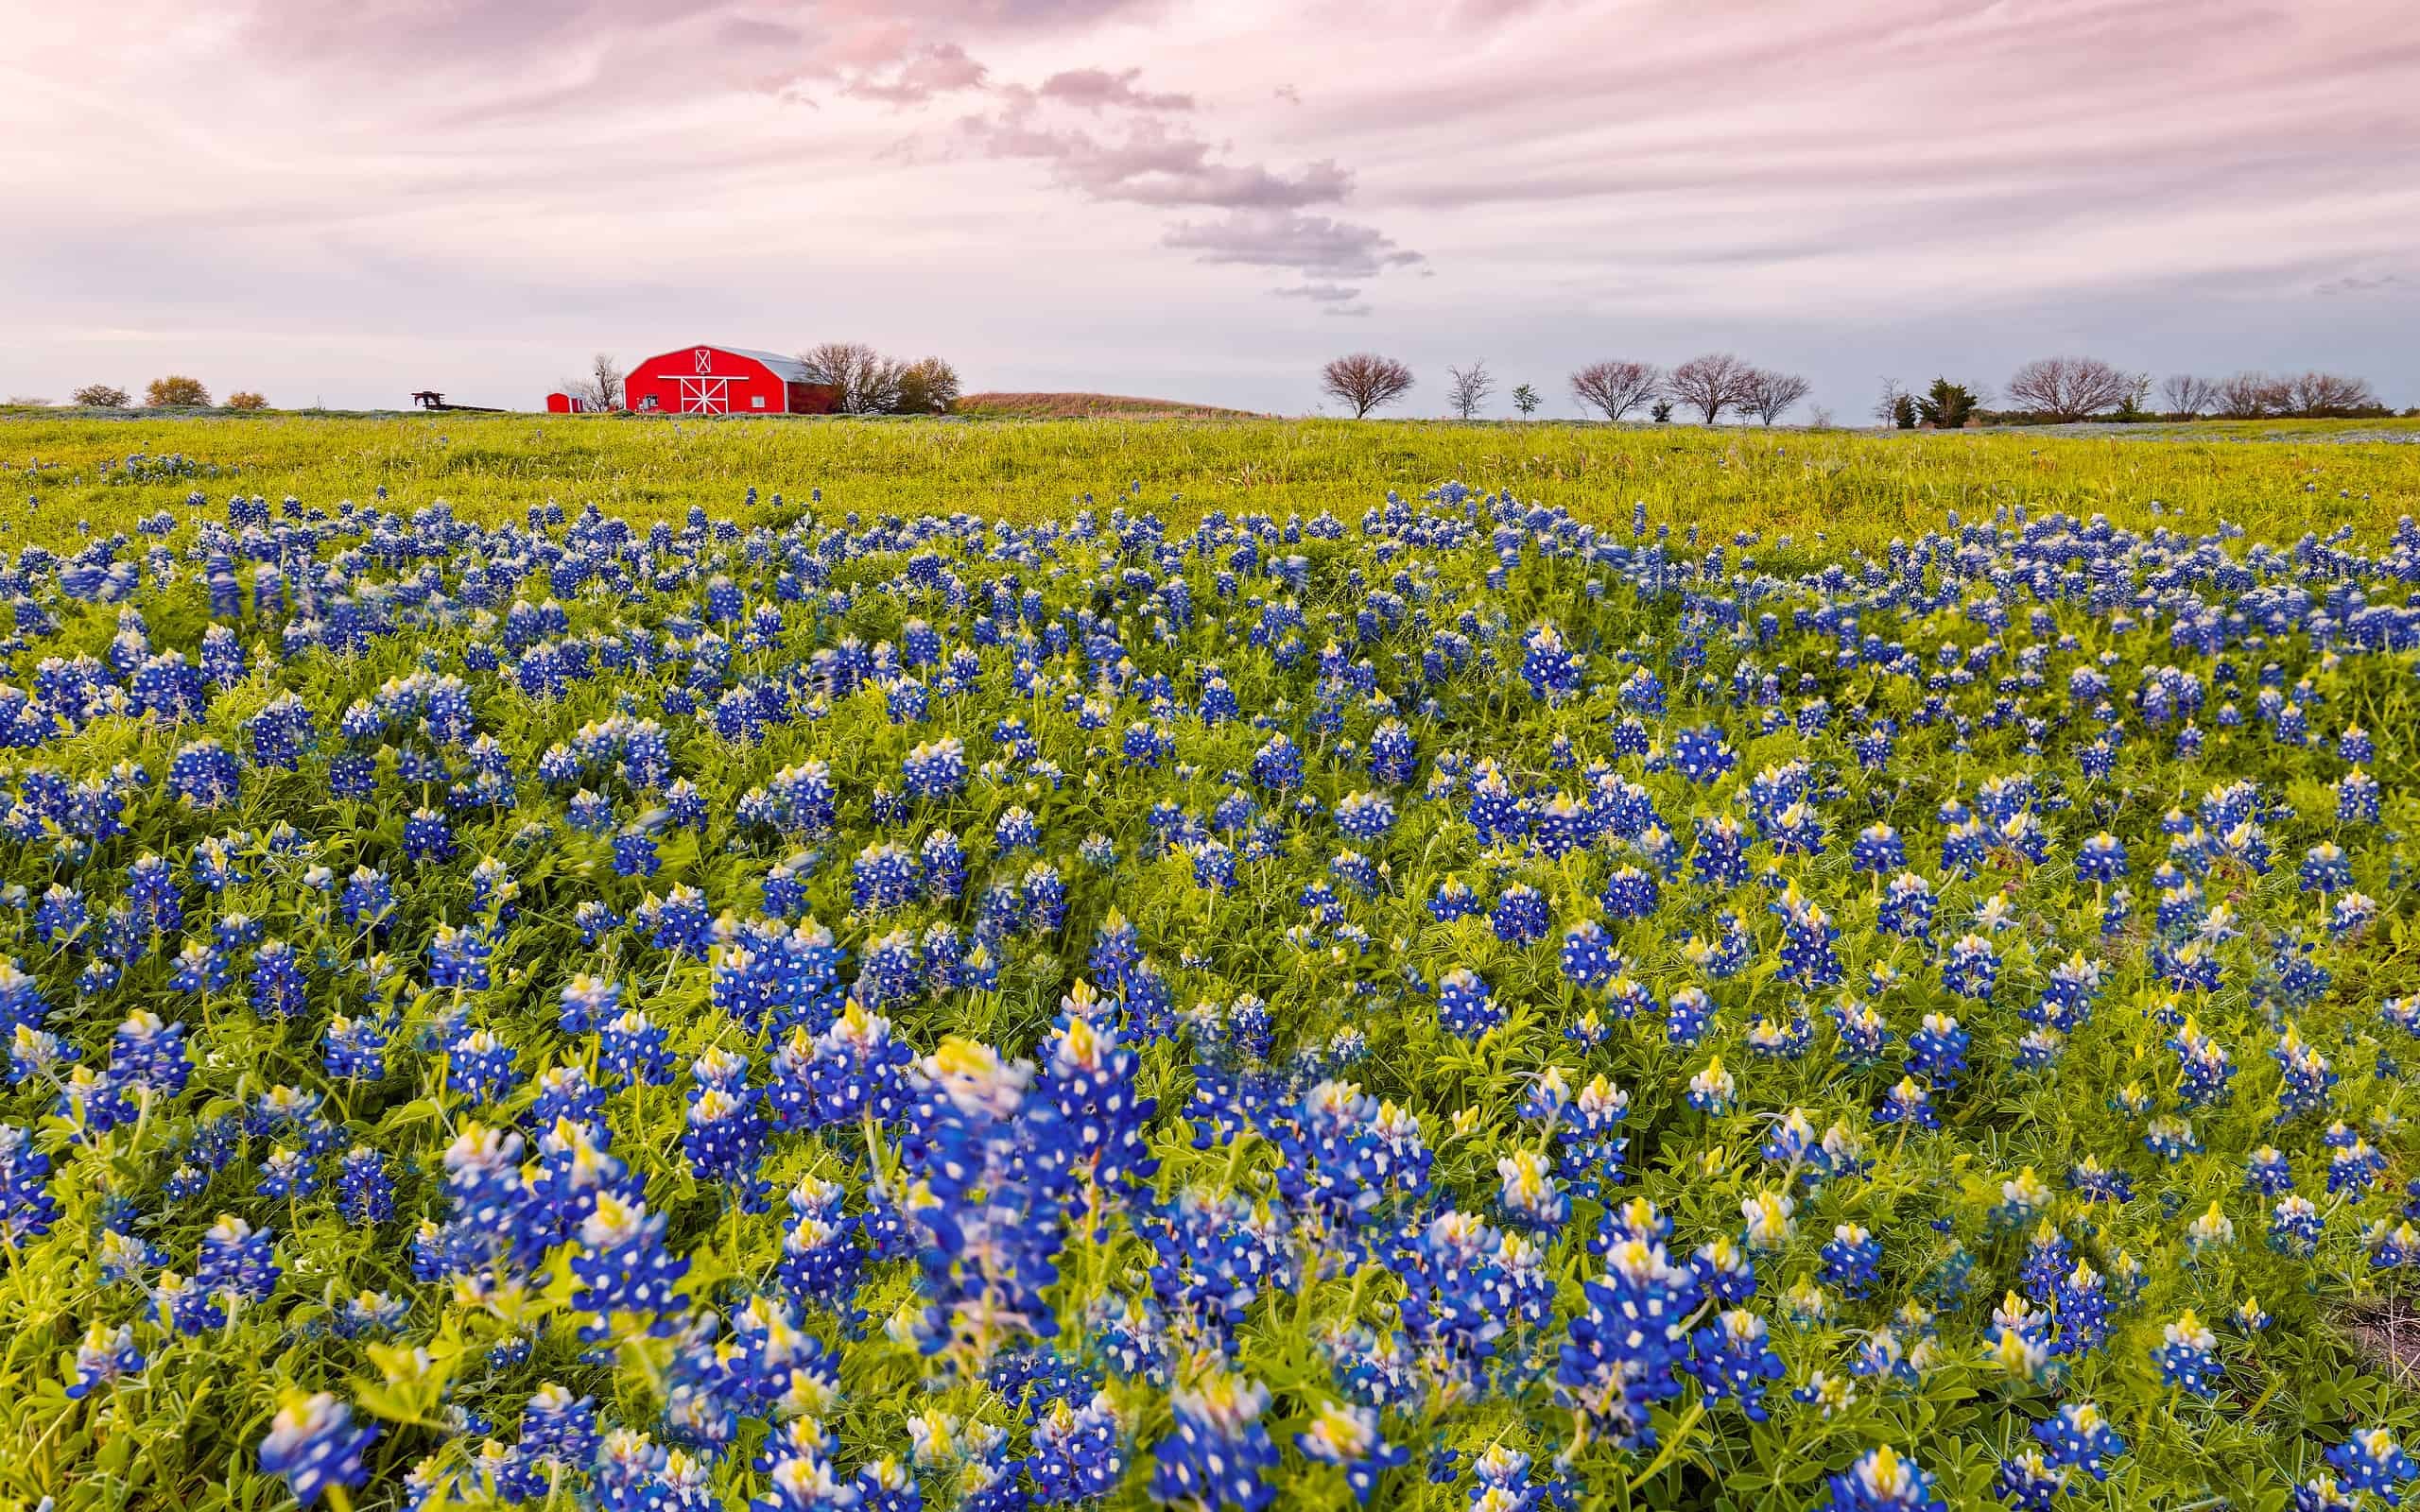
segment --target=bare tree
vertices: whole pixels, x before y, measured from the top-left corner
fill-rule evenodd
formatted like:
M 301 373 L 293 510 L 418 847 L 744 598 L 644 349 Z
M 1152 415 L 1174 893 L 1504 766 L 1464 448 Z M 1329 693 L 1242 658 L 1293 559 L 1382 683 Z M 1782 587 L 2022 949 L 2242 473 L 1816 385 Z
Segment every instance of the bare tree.
M 835 408 L 841 413 L 856 415 L 889 413 L 896 409 L 904 369 L 901 364 L 884 357 L 868 344 L 854 342 L 824 342 L 802 353 L 800 360 L 807 367 L 811 381 L 830 387 L 835 390 Z
M 1653 400 L 1663 382 L 1664 374 L 1656 365 L 1626 360 L 1605 360 L 1590 364 L 1569 375 L 1571 393 L 1585 407 L 1600 411 L 1608 422 L 1621 421 L 1630 411 Z
M 2147 384 L 2142 374 L 2121 370 L 2099 359 L 2083 357 L 2054 357 L 2028 362 L 2014 373 L 2006 387 L 2007 398 L 2017 406 L 2060 421 L 2079 421 L 2139 399 Z
M 1884 378 L 1876 402 L 1869 413 L 1878 426 L 1891 427 L 1896 425 L 1903 404 L 1912 404 L 1910 394 L 1895 379 Z
M 584 400 L 593 408 L 603 410 L 619 409 L 623 403 L 623 376 L 617 362 L 609 353 L 597 352 L 593 357 L 589 373 L 565 385 L 564 391 L 571 396 Z
M 1466 368 L 1449 367 L 1448 404 L 1460 419 L 1466 421 L 1473 419 L 1494 390 L 1495 385 L 1482 361 L 1475 361 Z
M 2281 381 L 2263 373 L 2246 369 L 2221 381 L 2215 387 L 2214 402 L 2220 416 L 2232 419 L 2251 419 L 2282 412 L 2290 403 L 2288 386 Z
M 1356 419 L 1365 418 L 1372 409 L 1392 403 L 1414 387 L 1413 372 L 1401 361 L 1363 352 L 1334 359 L 1322 369 L 1321 391 L 1353 408 Z
M 2305 416 L 2338 414 L 2377 405 L 2377 396 L 2365 380 L 2342 375 L 2307 371 L 2285 381 L 2288 402 L 2292 412 Z
M 2193 417 L 2208 412 L 2216 402 L 2219 386 L 2210 380 L 2190 374 L 2171 374 L 2161 383 L 2160 391 L 2169 412 Z
M 1771 426 L 1807 394 L 1810 386 L 1803 376 L 1772 370 L 1756 369 L 1752 371 L 1741 404 L 1744 409 L 1757 415 L 1763 424 Z
M 1745 406 L 1756 370 L 1731 353 L 1709 353 L 1690 359 L 1672 369 L 1663 390 L 1679 404 L 1697 410 L 1705 424 L 1715 424 L 1724 410 Z

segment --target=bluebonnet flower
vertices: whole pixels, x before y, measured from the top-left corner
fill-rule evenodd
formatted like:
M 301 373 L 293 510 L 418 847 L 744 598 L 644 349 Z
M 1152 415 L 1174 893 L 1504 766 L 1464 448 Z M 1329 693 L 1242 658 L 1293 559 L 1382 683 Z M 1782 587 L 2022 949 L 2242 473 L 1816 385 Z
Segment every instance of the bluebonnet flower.
M 1437 989 L 1439 1020 L 1447 1032 L 1462 1039 L 1477 1039 L 1503 1022 L 1504 1010 L 1494 1000 L 1487 984 L 1474 972 L 1459 967 L 1441 979 Z
M 2356 1432 L 2347 1441 L 2326 1452 L 2325 1462 L 2342 1475 L 2348 1490 L 2374 1493 L 2389 1506 L 2396 1505 L 2406 1486 L 2420 1475 L 2420 1468 L 2385 1428 L 2373 1428 Z
M 1785 1376 L 1785 1364 L 1770 1346 L 1765 1319 L 1742 1308 L 1730 1308 L 1698 1330 L 1692 1337 L 1693 1356 L 1686 1367 L 1699 1380 L 1709 1401 L 1736 1400 L 1741 1413 L 1751 1421 L 1763 1422 L 1770 1417 L 1764 1403 L 1770 1384 Z
M 2187 1308 L 2163 1328 L 2163 1342 L 2152 1351 L 2163 1385 L 2175 1385 L 2197 1396 L 2213 1397 L 2225 1368 L 2217 1356 L 2217 1336 Z
M 2034 1425 L 2031 1434 L 2041 1444 L 2048 1463 L 2058 1469 L 2078 1469 L 2097 1480 L 2106 1480 L 2108 1469 L 2107 1461 L 2125 1453 L 2125 1445 L 2096 1404 L 2088 1402 L 2064 1404 L 2053 1418 Z
M 1206 1506 L 1231 1504 L 1249 1512 L 1260 1512 L 1275 1495 L 1276 1486 L 1262 1478 L 1279 1463 L 1276 1447 L 1258 1419 L 1270 1401 L 1265 1386 L 1230 1374 L 1215 1374 L 1173 1393 L 1174 1422 L 1170 1433 L 1154 1450 L 1153 1497 L 1171 1502 L 1192 1501 Z
M 290 1402 L 279 1411 L 257 1450 L 262 1473 L 282 1477 L 299 1503 L 309 1507 L 332 1488 L 346 1489 L 364 1484 L 369 1477 L 363 1455 L 381 1432 L 375 1427 L 354 1427 L 350 1406 L 326 1392 Z
M 1382 1435 L 1378 1411 L 1372 1407 L 1327 1401 L 1314 1417 L 1309 1428 L 1296 1435 L 1295 1443 L 1307 1459 L 1341 1468 L 1357 1503 L 1367 1505 L 1382 1472 L 1409 1463 L 1409 1450 L 1391 1443 Z
M 1848 1470 L 1831 1475 L 1828 1484 L 1830 1500 L 1822 1512 L 1946 1512 L 1946 1505 L 1935 1491 L 1932 1478 L 1892 1446 L 1884 1445 L 1865 1453 Z

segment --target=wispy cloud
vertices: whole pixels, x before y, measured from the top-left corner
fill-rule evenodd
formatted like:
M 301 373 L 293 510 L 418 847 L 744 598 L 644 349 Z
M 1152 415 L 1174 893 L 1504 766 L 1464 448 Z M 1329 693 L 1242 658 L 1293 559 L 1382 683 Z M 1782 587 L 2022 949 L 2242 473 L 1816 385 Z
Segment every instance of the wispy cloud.
M 1386 269 L 1423 262 L 1421 253 L 1403 249 L 1374 228 L 1289 210 L 1246 208 L 1207 222 L 1180 222 L 1164 236 L 1163 245 L 1193 253 L 1200 262 L 1296 269 L 1316 279 L 1370 279 Z
M 893 61 L 856 74 L 842 86 L 847 94 L 898 107 L 921 105 L 940 95 L 981 89 L 989 71 L 953 42 L 924 44 Z
M 1131 67 L 1114 72 L 1092 67 L 1052 74 L 1035 92 L 1042 98 L 1095 112 L 1111 109 L 1148 112 L 1190 112 L 1196 108 L 1196 97 L 1185 93 L 1148 91 L 1139 87 L 1140 67 Z
M 2377 292 L 2402 285 L 2405 282 L 2400 274 L 2389 272 L 2373 275 L 2343 275 L 2328 279 L 2316 284 L 2313 292 L 2324 298 L 2360 295 Z
M 1167 229 L 1162 245 L 1192 253 L 1201 262 L 1288 269 L 1314 279 L 1373 279 L 1385 269 L 1423 261 L 1374 227 L 1305 212 L 1311 207 L 1339 206 L 1354 195 L 1355 175 L 1331 158 L 1288 170 L 1263 163 L 1232 161 L 1202 135 L 1160 114 L 1193 110 L 1192 96 L 1139 88 L 1139 69 L 1112 74 L 1098 69 L 1054 75 L 1037 91 L 1010 90 L 995 109 L 960 119 L 959 137 L 986 157 L 1043 163 L 1053 181 L 1092 200 L 1167 209 L 1223 211 L 1216 220 L 1182 220 Z M 1045 102 L 1063 102 L 1091 112 L 1112 106 L 1139 113 L 1114 132 L 1051 116 Z

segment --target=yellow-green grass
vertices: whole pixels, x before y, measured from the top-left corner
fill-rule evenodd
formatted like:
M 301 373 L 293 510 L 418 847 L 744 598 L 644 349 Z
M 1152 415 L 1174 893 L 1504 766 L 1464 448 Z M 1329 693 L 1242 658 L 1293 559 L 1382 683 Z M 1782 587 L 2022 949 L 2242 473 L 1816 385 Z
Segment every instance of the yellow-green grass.
M 2083 437 L 2025 430 L 1939 433 L 1270 419 L 839 420 L 421 415 L 213 414 L 138 419 L 19 409 L 0 415 L 0 541 L 72 544 L 78 521 L 111 531 L 200 490 L 216 505 L 236 491 L 331 507 L 343 498 L 366 505 L 383 483 L 391 507 L 415 508 L 443 499 L 464 517 L 494 522 L 550 500 L 649 520 L 702 505 L 717 514 L 735 513 L 752 485 L 765 519 L 778 490 L 793 512 L 820 486 L 823 515 L 967 511 L 1019 521 L 1065 512 L 1076 496 L 1150 507 L 1177 524 L 1209 509 L 1357 516 L 1393 490 L 1409 496 L 1455 478 L 1625 529 L 1635 500 L 1658 522 L 1700 525 L 1722 539 L 1737 529 L 1871 547 L 1937 527 L 1951 509 L 1975 522 L 2001 507 L 2105 514 L 2123 525 L 2175 523 L 2199 531 L 2229 519 L 2260 538 L 2286 539 L 2348 523 L 2372 542 L 2420 504 L 2420 423 L 2397 421 L 2204 423 Z M 182 455 L 216 473 L 113 484 L 110 468 L 134 453 Z
M 1073 419 L 1259 418 L 1253 412 L 1152 398 L 1089 392 L 1022 392 L 997 391 L 964 395 L 954 407 L 959 416 L 1019 419 Z

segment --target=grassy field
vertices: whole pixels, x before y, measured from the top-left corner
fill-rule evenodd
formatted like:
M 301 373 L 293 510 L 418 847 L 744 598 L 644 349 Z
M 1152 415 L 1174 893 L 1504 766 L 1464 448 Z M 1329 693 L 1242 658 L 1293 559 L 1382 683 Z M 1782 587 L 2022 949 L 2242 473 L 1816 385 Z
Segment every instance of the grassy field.
M 1312 420 L 792 421 L 458 415 L 343 417 L 288 414 L 130 419 L 0 410 L 0 490 L 41 503 L 0 515 L 0 530 L 50 544 L 72 537 L 78 520 L 112 528 L 200 490 L 216 503 L 235 490 L 327 506 L 386 487 L 391 503 L 415 507 L 443 498 L 464 517 L 493 523 L 550 500 L 646 518 L 697 505 L 735 509 L 752 486 L 769 513 L 776 491 L 794 504 L 821 487 L 828 509 L 906 513 L 964 510 L 1020 521 L 1053 513 L 1087 492 L 1106 504 L 1140 483 L 1139 501 L 1178 519 L 1209 510 L 1357 514 L 1393 490 L 1408 496 L 1452 478 L 1621 524 L 1640 499 L 1657 519 L 1694 520 L 1706 528 L 1877 544 L 1936 527 L 1949 509 L 1972 518 L 2004 506 L 2146 521 L 2153 508 L 2204 529 L 2224 517 L 2256 534 L 2287 537 L 2348 522 L 2366 536 L 2420 508 L 2420 447 L 2381 438 L 2420 436 L 2416 422 L 2240 422 L 2077 437 L 2024 431 L 1929 433 Z

